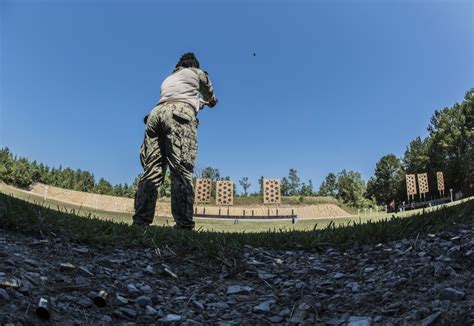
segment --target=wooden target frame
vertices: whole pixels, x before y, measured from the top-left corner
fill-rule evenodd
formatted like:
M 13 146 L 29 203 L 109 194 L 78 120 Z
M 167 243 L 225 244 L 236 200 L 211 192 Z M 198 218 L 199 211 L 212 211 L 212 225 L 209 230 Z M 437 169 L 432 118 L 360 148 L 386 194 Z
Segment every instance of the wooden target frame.
M 407 193 L 408 201 L 413 200 L 415 199 L 415 195 L 417 194 L 416 178 L 415 174 L 407 174 L 406 177 L 406 181 Z
M 444 181 L 444 177 L 443 172 L 437 172 L 437 188 L 439 192 L 441 197 L 444 197 L 445 186 Z
M 263 179 L 263 200 L 264 204 L 281 204 L 281 181 L 278 179 Z
M 199 204 L 206 204 L 210 203 L 211 192 L 212 186 L 212 180 L 209 178 L 202 179 L 197 177 L 196 181 L 195 194 L 195 202 Z
M 425 200 L 426 198 L 426 193 L 430 192 L 429 191 L 428 180 L 427 173 L 422 173 L 417 175 L 419 188 L 420 197 L 420 201 L 421 199 Z
M 217 181 L 216 184 L 216 205 L 221 206 L 232 206 L 233 204 L 234 191 L 233 182 L 231 181 Z

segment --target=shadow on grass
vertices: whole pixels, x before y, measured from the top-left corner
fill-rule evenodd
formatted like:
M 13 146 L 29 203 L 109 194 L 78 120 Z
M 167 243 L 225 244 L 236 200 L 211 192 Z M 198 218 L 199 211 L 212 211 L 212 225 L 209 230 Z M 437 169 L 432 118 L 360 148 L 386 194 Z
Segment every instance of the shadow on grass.
M 210 256 L 219 257 L 240 251 L 245 245 L 285 250 L 294 249 L 316 250 L 329 245 L 343 248 L 352 245 L 384 242 L 404 238 L 420 233 L 437 232 L 451 225 L 474 219 L 474 199 L 455 206 L 443 207 L 438 210 L 403 218 L 394 217 L 375 222 L 354 222 L 341 226 L 331 223 L 324 229 L 305 231 L 270 230 L 258 233 L 234 233 L 214 232 L 198 230 L 193 232 L 175 230 L 169 227 L 155 226 L 143 228 L 107 220 L 102 220 L 91 215 L 87 217 L 80 216 L 73 210 L 55 209 L 31 203 L 0 193 L 0 228 L 30 234 L 48 236 L 59 236 L 67 240 L 101 246 L 142 247 L 169 247 L 178 253 L 197 252 Z

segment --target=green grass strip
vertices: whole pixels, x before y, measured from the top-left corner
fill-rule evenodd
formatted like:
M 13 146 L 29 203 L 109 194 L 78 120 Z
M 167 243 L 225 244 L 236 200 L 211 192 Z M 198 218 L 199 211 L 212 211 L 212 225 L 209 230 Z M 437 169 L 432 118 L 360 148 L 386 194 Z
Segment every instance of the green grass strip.
M 55 209 L 28 202 L 0 193 L 0 228 L 30 234 L 49 236 L 59 236 L 70 241 L 99 246 L 105 246 L 170 248 L 175 252 L 183 254 L 192 252 L 214 257 L 223 257 L 238 252 L 246 245 L 284 250 L 295 249 L 317 250 L 329 245 L 344 248 L 349 246 L 384 242 L 426 233 L 435 233 L 457 223 L 465 222 L 474 219 L 474 200 L 468 200 L 456 205 L 440 208 L 426 213 L 422 212 L 410 217 L 398 217 L 394 216 L 375 222 L 352 222 L 341 226 L 331 222 L 326 228 L 303 231 L 271 230 L 257 233 L 241 232 L 236 233 L 204 231 L 199 230 L 192 232 L 175 230 L 169 227 L 152 226 L 145 229 L 124 223 L 100 219 L 94 216 L 80 216 L 73 211 L 62 208 Z

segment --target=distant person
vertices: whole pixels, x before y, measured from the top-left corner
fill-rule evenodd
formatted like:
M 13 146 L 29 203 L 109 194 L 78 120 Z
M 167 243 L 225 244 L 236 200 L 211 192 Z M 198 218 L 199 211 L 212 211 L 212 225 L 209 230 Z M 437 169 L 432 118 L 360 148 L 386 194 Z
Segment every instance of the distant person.
M 199 62 L 193 53 L 185 53 L 180 59 L 172 73 L 161 83 L 161 96 L 157 104 L 145 119 L 146 126 L 145 137 L 141 150 L 140 157 L 144 172 L 139 181 L 135 198 L 133 224 L 138 225 L 148 225 L 152 223 L 159 189 L 163 183 L 167 167 L 170 167 L 171 179 L 171 212 L 176 223 L 175 228 L 182 229 L 193 229 L 195 224 L 193 220 L 194 190 L 192 182 L 192 177 L 197 154 L 197 132 L 198 120 L 196 116 L 198 111 L 206 105 L 213 108 L 218 101 L 214 93 L 212 85 L 206 72 L 200 69 Z

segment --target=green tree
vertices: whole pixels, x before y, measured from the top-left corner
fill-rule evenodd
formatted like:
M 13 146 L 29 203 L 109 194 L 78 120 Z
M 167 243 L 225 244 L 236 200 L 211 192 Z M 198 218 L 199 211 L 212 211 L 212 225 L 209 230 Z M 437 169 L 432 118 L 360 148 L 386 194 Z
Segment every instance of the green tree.
M 465 191 L 469 191 L 470 186 L 469 177 L 474 171 L 474 112 L 474 95 L 472 91 L 466 93 L 464 100 L 461 104 L 455 103 L 451 109 L 447 107 L 439 112 L 437 109 L 431 119 L 428 129 L 431 140 L 431 144 L 429 151 L 431 170 L 443 171 L 445 175 L 445 179 L 453 189 Z
M 331 196 L 335 197 L 337 194 L 337 177 L 335 173 L 330 172 L 326 177 L 324 181 L 321 184 L 319 190 L 319 195 L 322 196 Z
M 286 177 L 283 177 L 281 181 L 281 195 L 284 196 L 289 196 L 290 194 L 290 183 Z M 262 188 L 262 195 L 263 193 L 263 186 Z
M 264 178 L 265 177 L 261 176 L 258 181 L 259 183 L 259 191 L 258 195 L 263 196 L 263 182 Z
M 0 149 L 0 179 L 4 182 L 9 184 L 13 183 L 12 172 L 13 167 L 15 163 L 13 159 L 13 155 L 12 154 L 7 147 Z
M 11 177 L 14 185 L 23 188 L 28 187 L 32 182 L 32 173 L 30 165 L 27 159 L 25 158 L 21 158 L 16 161 L 16 163 L 12 166 Z
M 403 161 L 403 166 L 407 174 L 427 172 L 430 162 L 429 151 L 431 142 L 431 138 L 420 139 L 422 138 L 418 137 L 409 143 L 404 154 Z
M 240 185 L 243 189 L 243 194 L 244 196 L 248 196 L 248 189 L 250 188 L 251 184 L 249 181 L 248 177 L 243 177 L 239 182 Z
M 111 184 L 106 180 L 103 178 L 101 178 L 98 182 L 95 187 L 94 192 L 100 194 L 111 195 L 113 192 L 113 188 Z
M 368 201 L 364 197 L 366 190 L 366 186 L 364 181 L 360 173 L 355 171 L 347 171 L 344 169 L 338 174 L 338 178 L 337 182 L 338 186 L 338 192 L 337 197 L 343 200 L 347 204 L 353 207 L 364 207 Z
M 298 194 L 299 193 L 299 189 L 301 184 L 300 179 L 297 174 L 297 170 L 293 168 L 291 168 L 288 175 L 289 187 L 288 193 L 290 196 L 294 196 Z
M 220 174 L 219 169 L 211 167 L 205 167 L 201 172 L 200 178 L 208 178 L 214 181 L 222 179 Z
M 304 196 L 313 196 L 314 194 L 313 184 L 311 179 L 309 179 L 308 184 L 302 183 L 301 188 L 299 192 L 299 195 Z
M 367 197 L 371 198 L 375 198 L 378 204 L 388 204 L 394 199 L 401 198 L 403 181 L 405 176 L 403 169 L 401 160 L 391 153 L 382 157 L 377 163 L 375 168 L 374 177 L 370 179 L 367 185 Z

